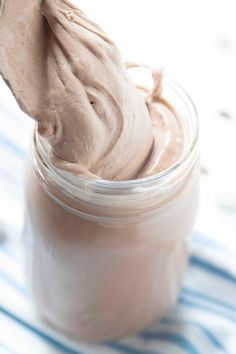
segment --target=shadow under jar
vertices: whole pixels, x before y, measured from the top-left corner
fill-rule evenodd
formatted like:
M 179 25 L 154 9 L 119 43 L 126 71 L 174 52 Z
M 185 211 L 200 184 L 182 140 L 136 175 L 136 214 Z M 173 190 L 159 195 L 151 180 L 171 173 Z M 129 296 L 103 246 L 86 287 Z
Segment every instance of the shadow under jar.
M 188 239 L 192 229 L 196 215 L 198 202 L 198 125 L 196 112 L 190 99 L 181 87 L 165 79 L 163 96 L 176 108 L 183 121 L 185 133 L 185 147 L 181 160 L 166 170 L 154 176 L 136 180 L 122 181 L 91 180 L 60 171 L 50 163 L 42 140 L 35 132 L 33 144 L 32 163 L 29 168 L 26 189 L 26 205 L 25 232 L 27 276 L 36 308 L 41 317 L 65 334 L 77 340 L 89 342 L 97 342 L 116 338 L 139 331 L 162 317 L 175 302 L 183 280 L 188 258 Z

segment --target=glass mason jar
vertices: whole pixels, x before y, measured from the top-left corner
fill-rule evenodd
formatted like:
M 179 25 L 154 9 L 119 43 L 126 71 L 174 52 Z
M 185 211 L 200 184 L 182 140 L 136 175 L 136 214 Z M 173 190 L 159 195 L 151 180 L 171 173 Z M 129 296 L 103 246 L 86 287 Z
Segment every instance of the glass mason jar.
M 189 97 L 181 87 L 165 79 L 163 95 L 178 111 L 184 127 L 185 142 L 184 153 L 180 161 L 164 171 L 153 176 L 142 179 L 123 181 L 92 180 L 66 173 L 57 169 L 51 164 L 42 139 L 35 132 L 33 144 L 32 163 L 29 169 L 26 187 L 26 207 L 25 230 L 27 273 L 33 299 L 37 309 L 42 318 L 65 334 L 75 339 L 90 342 L 109 340 L 141 330 L 163 316 L 175 302 L 183 280 L 188 258 L 188 241 L 196 216 L 198 201 L 198 124 L 196 111 Z

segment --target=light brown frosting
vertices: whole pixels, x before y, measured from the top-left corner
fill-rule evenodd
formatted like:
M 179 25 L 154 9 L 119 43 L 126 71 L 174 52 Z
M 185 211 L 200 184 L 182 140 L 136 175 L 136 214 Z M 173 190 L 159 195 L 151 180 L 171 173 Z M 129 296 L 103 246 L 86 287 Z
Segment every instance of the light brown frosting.
M 79 175 L 109 179 L 128 179 L 152 175 L 170 166 L 180 157 L 182 150 L 182 128 L 177 115 L 172 107 L 161 98 L 161 76 L 153 72 L 154 85 L 152 91 L 146 90 L 143 96 L 132 81 L 116 47 L 99 26 L 93 22 L 69 0 L 46 0 L 42 2 L 30 0 L 6 0 L 1 2 L 0 37 L 0 69 L 3 77 L 10 87 L 22 110 L 37 121 L 39 134 L 46 139 L 50 147 L 50 155 L 55 166 Z

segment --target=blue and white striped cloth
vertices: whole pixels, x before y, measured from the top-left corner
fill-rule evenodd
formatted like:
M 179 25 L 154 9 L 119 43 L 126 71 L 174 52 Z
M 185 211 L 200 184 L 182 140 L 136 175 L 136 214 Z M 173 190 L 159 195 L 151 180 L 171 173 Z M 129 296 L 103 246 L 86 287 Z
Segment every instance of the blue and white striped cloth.
M 198 233 L 194 233 L 189 267 L 186 279 L 177 304 L 161 322 L 154 325 L 141 333 L 121 340 L 99 345 L 76 344 L 62 336 L 38 320 L 32 307 L 25 283 L 23 265 L 23 253 L 20 240 L 23 210 L 23 184 L 26 152 L 30 128 L 30 123 L 19 110 L 8 92 L 4 90 L 4 95 L 0 99 L 0 217 L 4 222 L 4 228 L 7 238 L 0 238 L 0 354 L 54 354 L 58 353 L 75 354 L 111 354 L 116 353 L 139 354 L 209 354 L 236 353 L 236 274 L 235 255 L 211 238 Z

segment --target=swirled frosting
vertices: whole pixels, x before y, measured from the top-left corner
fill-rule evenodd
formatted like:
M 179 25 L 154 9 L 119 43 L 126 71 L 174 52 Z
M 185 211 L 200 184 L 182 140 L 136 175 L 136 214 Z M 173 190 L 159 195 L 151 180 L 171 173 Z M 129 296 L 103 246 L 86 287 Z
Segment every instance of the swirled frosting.
M 0 69 L 3 77 L 10 87 L 23 111 L 36 120 L 38 133 L 47 141 L 49 147 L 48 152 L 53 163 L 57 167 L 76 174 L 94 178 L 115 179 L 119 180 L 130 179 L 152 175 L 168 167 L 178 159 L 182 150 L 182 128 L 174 109 L 161 97 L 161 75 L 154 71 L 153 76 L 153 89 L 140 91 L 133 82 L 116 46 L 98 25 L 93 22 L 76 6 L 69 0 L 26 1 L 6 0 L 1 4 L 0 31 Z M 20 5 L 22 11 L 18 11 Z

